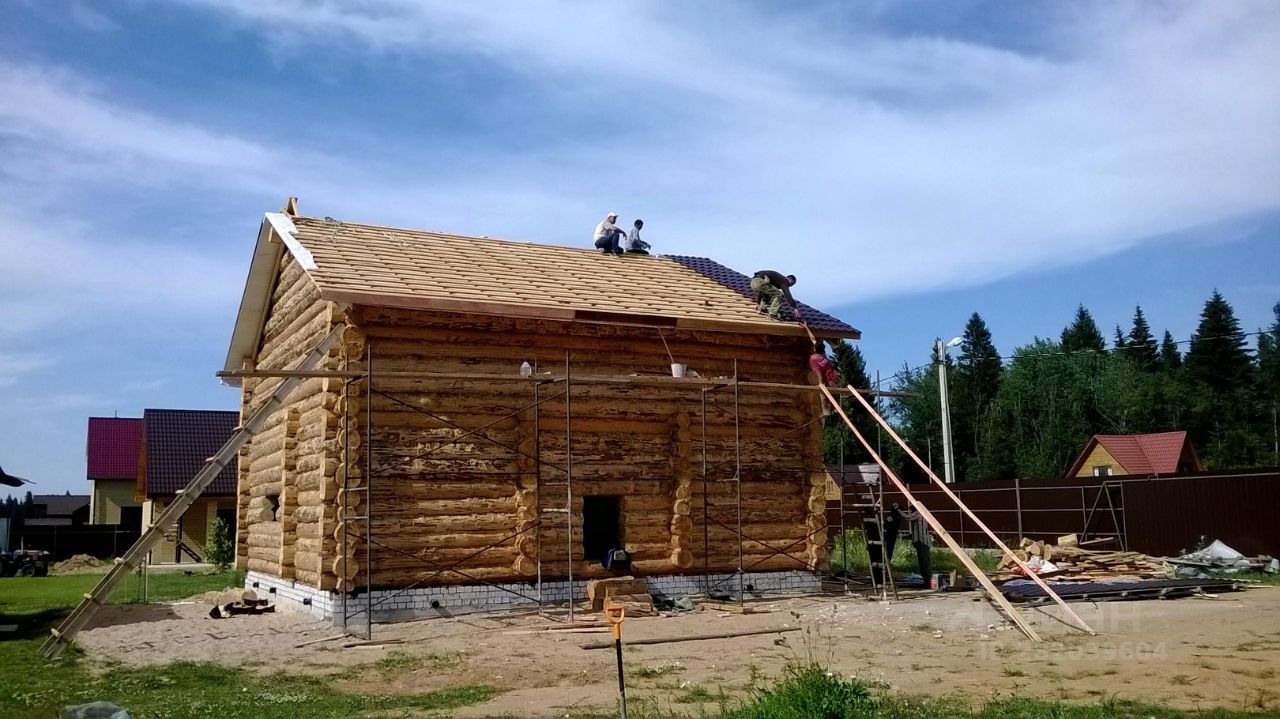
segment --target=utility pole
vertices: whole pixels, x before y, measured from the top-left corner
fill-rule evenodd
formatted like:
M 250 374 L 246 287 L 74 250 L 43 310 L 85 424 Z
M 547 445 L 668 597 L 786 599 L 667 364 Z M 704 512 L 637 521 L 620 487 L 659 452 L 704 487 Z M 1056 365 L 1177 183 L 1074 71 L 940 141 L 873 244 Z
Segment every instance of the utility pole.
M 945 344 L 942 339 L 938 338 L 936 348 L 939 365 L 938 375 L 939 379 L 943 449 L 944 479 L 947 484 L 955 483 L 954 461 L 951 434 L 951 421 L 946 366 L 946 351 L 948 347 L 954 346 L 959 343 L 960 338 L 956 338 Z

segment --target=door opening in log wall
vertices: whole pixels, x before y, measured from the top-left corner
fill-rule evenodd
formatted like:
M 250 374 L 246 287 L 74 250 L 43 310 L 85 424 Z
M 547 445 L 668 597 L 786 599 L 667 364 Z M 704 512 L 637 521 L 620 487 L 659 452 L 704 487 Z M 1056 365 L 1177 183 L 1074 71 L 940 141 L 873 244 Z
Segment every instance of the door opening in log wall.
M 624 547 L 621 535 L 620 496 L 585 496 L 583 500 L 583 559 L 590 562 L 603 562 L 608 552 Z

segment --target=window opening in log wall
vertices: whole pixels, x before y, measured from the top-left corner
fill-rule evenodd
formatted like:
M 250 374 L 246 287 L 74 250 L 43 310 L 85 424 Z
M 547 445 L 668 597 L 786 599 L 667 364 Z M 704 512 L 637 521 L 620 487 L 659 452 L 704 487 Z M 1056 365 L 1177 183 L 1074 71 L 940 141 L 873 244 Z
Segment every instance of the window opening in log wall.
M 603 562 L 608 551 L 621 548 L 620 496 L 584 496 L 583 501 L 583 559 L 592 562 Z

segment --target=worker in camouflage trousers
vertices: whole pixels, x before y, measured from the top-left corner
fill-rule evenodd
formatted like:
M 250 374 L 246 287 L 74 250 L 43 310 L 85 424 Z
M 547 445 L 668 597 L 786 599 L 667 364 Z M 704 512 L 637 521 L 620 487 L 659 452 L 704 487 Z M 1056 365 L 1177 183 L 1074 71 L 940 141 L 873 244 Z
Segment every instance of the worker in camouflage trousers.
M 756 292 L 759 311 L 776 320 L 783 320 L 781 311 L 784 301 L 794 312 L 796 305 L 789 288 L 796 283 L 795 275 L 783 275 L 773 270 L 762 270 L 755 273 L 750 282 L 751 289 Z

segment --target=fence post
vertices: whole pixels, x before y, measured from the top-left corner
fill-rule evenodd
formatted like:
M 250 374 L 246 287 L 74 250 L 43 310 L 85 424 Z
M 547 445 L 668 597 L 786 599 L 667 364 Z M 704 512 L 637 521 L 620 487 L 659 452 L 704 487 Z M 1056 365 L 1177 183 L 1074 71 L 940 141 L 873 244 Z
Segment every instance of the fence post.
M 1015 500 L 1016 504 L 1017 540 L 1020 542 L 1023 536 L 1023 523 L 1022 506 L 1020 490 L 1020 478 L 1015 476 L 1014 482 Z
M 1087 538 L 1087 533 L 1089 520 L 1086 502 L 1086 495 L 1083 483 L 1080 487 L 1080 501 L 1082 517 L 1082 529 L 1078 539 L 1084 542 Z

